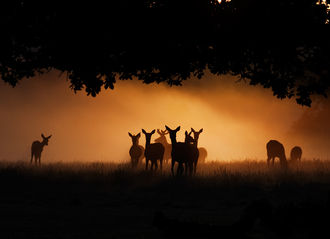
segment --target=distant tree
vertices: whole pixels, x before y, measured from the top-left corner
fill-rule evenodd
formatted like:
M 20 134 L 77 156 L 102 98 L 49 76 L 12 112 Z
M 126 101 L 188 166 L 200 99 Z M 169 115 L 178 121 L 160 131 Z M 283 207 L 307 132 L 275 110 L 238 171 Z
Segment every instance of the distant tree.
M 308 0 L 233 0 L 229 2 L 212 0 L 150 0 L 74 1 L 52 0 L 43 1 L 23 0 L 2 0 L 0 4 L 0 78 L 13 86 L 24 77 L 28 77 L 54 69 L 66 72 L 74 91 L 85 89 L 88 95 L 96 96 L 102 87 L 113 89 L 116 79 L 125 80 L 135 77 L 145 83 L 158 82 L 166 82 L 171 85 L 179 85 L 185 80 L 193 76 L 202 77 L 207 68 L 214 74 L 231 74 L 247 80 L 251 85 L 259 84 L 272 90 L 278 98 L 295 97 L 298 103 L 304 105 L 311 105 L 311 96 L 315 94 L 326 95 L 330 82 L 330 26 L 329 21 L 330 17 L 327 6 L 330 1 Z

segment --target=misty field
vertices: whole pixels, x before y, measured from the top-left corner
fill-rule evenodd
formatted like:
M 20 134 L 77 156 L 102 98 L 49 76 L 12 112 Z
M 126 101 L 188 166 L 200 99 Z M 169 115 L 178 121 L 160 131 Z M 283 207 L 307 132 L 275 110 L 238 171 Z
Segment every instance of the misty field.
M 311 160 L 292 165 L 286 170 L 277 166 L 269 168 L 264 161 L 245 160 L 229 162 L 211 162 L 199 165 L 197 175 L 190 177 L 173 177 L 170 172 L 170 165 L 165 165 L 162 172 L 145 171 L 143 165 L 133 170 L 129 164 L 95 163 L 55 163 L 36 167 L 23 163 L 0 163 L 0 238 L 183 238 L 214 238 L 212 233 L 221 234 L 216 238 L 228 238 L 238 235 L 242 238 L 315 238 L 328 232 L 330 205 L 330 161 Z

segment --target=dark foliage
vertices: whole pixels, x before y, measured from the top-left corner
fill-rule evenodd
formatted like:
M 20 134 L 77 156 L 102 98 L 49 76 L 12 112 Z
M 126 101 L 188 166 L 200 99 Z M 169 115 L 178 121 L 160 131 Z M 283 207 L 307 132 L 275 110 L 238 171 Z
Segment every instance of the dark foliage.
M 171 85 L 180 85 L 182 81 L 194 76 L 201 78 L 207 68 L 214 74 L 232 74 L 248 80 L 251 85 L 259 84 L 272 90 L 278 98 L 296 97 L 298 104 L 311 105 L 311 95 L 317 94 L 326 95 L 330 82 L 330 58 L 329 15 L 325 5 L 318 4 L 319 0 L 235 0 L 219 3 L 215 0 L 150 0 L 82 1 L 78 2 L 58 0 L 54 1 L 7 0 L 0 3 L 0 24 L 1 29 L 0 48 L 0 78 L 14 86 L 24 77 L 31 77 L 40 72 L 56 69 L 67 73 L 72 87 L 75 91 L 85 88 L 87 93 L 96 96 L 103 87 L 113 89 L 116 79 L 126 80 L 135 77 L 145 83 L 158 82 L 166 82 Z

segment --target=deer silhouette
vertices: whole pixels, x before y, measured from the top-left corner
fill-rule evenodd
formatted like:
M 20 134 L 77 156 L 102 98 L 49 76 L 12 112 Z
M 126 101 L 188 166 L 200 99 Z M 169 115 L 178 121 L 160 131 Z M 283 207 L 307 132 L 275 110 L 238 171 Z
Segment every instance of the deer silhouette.
M 187 144 L 187 148 L 189 145 L 189 156 L 188 161 L 184 164 L 186 164 L 186 173 L 188 168 L 189 168 L 189 172 L 191 176 L 192 172 L 196 173 L 196 169 L 199 155 L 199 152 L 197 147 L 197 143 L 196 141 L 191 135 L 192 132 L 188 133 L 189 132 L 185 131 L 185 143 Z
M 129 155 L 130 153 L 132 167 L 136 167 L 139 163 L 144 157 L 144 151 L 145 151 L 143 146 L 139 145 L 139 139 L 141 135 L 139 132 L 137 135 L 132 135 L 130 132 L 128 133 L 132 140 L 132 145 L 129 151 Z
M 35 158 L 35 164 L 37 165 L 39 161 L 39 165 L 41 165 L 41 154 L 45 145 L 48 145 L 48 142 L 52 135 L 45 137 L 42 133 L 41 135 L 43 139 L 43 141 L 42 142 L 38 141 L 34 141 L 32 144 L 31 149 L 31 165 L 33 161 L 33 155 Z
M 195 167 L 196 167 L 198 162 L 203 163 L 205 163 L 205 160 L 207 156 L 207 151 L 204 147 L 200 147 L 198 148 L 199 152 L 199 157 Z M 191 127 L 191 132 L 193 132 L 194 138 L 194 139 L 196 142 L 196 147 L 198 147 L 198 145 L 199 135 L 203 132 L 203 128 L 198 131 L 196 131 L 192 128 Z
M 204 147 L 200 147 L 198 148 L 199 152 L 199 156 L 198 161 L 200 163 L 205 163 L 205 162 L 207 155 L 207 151 Z M 198 146 L 198 142 L 200 133 L 204 132 L 203 131 L 203 129 L 202 129 L 198 131 L 195 131 L 192 127 L 191 130 L 192 131 L 194 135 L 194 139 L 196 140 L 197 148 Z
M 302 150 L 301 147 L 297 146 L 293 147 L 290 154 L 290 158 L 292 162 L 301 161 L 302 154 Z
M 174 174 L 174 166 L 176 161 L 178 164 L 177 171 L 177 175 L 182 175 L 184 170 L 183 164 L 187 165 L 186 166 L 186 173 L 187 171 L 187 167 L 190 163 L 190 168 L 192 168 L 191 163 L 191 153 L 192 145 L 189 144 L 184 142 L 177 142 L 176 135 L 179 130 L 180 130 L 180 126 L 173 130 L 171 129 L 167 126 L 165 126 L 166 129 L 169 133 L 172 145 L 172 149 L 171 156 L 172 160 L 171 165 L 171 171 L 173 176 Z
M 157 142 L 155 143 L 160 143 L 164 146 L 165 150 L 164 155 L 164 162 L 167 163 L 168 163 L 171 157 L 172 145 L 168 143 L 165 135 L 169 133 L 165 130 L 161 130 L 157 129 L 157 133 L 161 136 L 153 141 Z
M 145 150 L 146 166 L 146 170 L 148 170 L 148 165 L 149 159 L 151 162 L 151 170 L 152 170 L 154 165 L 155 165 L 155 169 L 156 171 L 158 167 L 157 160 L 161 161 L 160 162 L 160 167 L 162 170 L 162 166 L 165 148 L 164 147 L 161 143 L 150 143 L 151 139 L 151 137 L 155 132 L 155 130 L 154 129 L 151 133 L 147 133 L 143 128 L 142 131 L 145 135 L 146 141 Z
M 268 159 L 267 157 L 267 162 L 268 166 L 271 160 L 272 160 L 272 165 L 274 165 L 274 161 L 275 157 L 278 157 L 280 161 L 280 165 L 286 167 L 287 165 L 287 159 L 286 159 L 284 146 L 279 142 L 276 140 L 270 140 L 266 145 Z

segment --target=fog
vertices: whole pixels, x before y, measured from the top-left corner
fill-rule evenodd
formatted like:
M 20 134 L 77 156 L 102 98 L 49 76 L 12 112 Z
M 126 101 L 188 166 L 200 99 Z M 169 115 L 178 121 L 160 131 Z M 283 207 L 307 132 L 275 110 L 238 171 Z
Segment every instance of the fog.
M 186 81 L 182 87 L 170 87 L 164 84 L 143 84 L 139 81 L 118 81 L 114 90 L 104 90 L 95 98 L 86 95 L 84 91 L 74 94 L 64 76 L 55 71 L 50 73 L 30 79 L 23 80 L 17 87 L 13 88 L 0 81 L 0 160 L 20 160 L 29 161 L 31 143 L 35 140 L 41 140 L 41 133 L 52 136 L 42 154 L 42 162 L 47 163 L 62 161 L 87 161 L 124 162 L 129 160 L 128 151 L 132 142 L 127 133 L 137 134 L 143 128 L 147 131 L 154 129 L 164 129 L 165 124 L 172 128 L 181 126 L 178 136 L 179 141 L 183 141 L 184 132 L 192 127 L 196 130 L 205 129 L 200 136 L 199 146 L 205 147 L 209 154 L 208 160 L 230 160 L 253 159 L 266 160 L 266 143 L 271 139 L 276 139 L 283 143 L 288 157 L 290 149 L 297 144 L 303 147 L 303 158 L 317 158 L 328 159 L 330 155 L 328 149 L 329 141 L 329 102 L 324 100 L 311 108 L 303 107 L 296 104 L 294 100 L 280 100 L 274 97 L 269 89 L 250 86 L 243 82 L 238 82 L 234 77 L 206 75 L 202 80 L 194 79 Z M 139 143 L 145 145 L 143 134 Z M 158 137 L 157 132 L 152 139 Z M 313 120 L 316 116 L 318 123 Z

